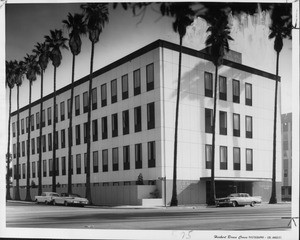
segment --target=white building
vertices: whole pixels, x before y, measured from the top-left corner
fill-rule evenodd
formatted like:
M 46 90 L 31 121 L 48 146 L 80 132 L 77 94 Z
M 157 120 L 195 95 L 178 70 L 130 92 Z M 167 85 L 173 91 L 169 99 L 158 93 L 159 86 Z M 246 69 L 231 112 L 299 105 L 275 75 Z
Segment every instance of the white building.
M 164 198 L 166 189 L 166 203 L 170 203 L 172 188 L 174 132 L 179 50 L 179 46 L 169 42 L 158 40 L 99 70 L 94 73 L 93 86 L 91 165 L 92 198 L 95 204 L 140 204 L 142 198 L 150 198 L 149 194 L 157 189 L 160 197 Z M 219 69 L 219 90 L 217 103 L 215 169 L 217 198 L 236 191 L 263 196 L 263 201 L 268 201 L 271 194 L 273 118 L 275 79 L 274 75 L 241 64 L 241 54 L 233 52 Z M 178 143 L 177 183 L 179 204 L 194 203 L 205 203 L 209 192 L 211 143 L 212 139 L 211 128 L 213 103 L 212 90 L 215 68 L 205 53 L 183 47 Z M 84 124 L 87 120 L 86 108 L 88 87 L 88 76 L 75 82 L 74 96 L 73 141 L 72 153 L 73 157 L 73 191 L 85 195 L 85 157 L 86 149 Z M 51 190 L 52 179 L 51 174 L 53 110 L 53 93 L 31 104 L 34 120 L 31 125 L 31 180 L 38 184 L 37 167 L 38 158 L 37 147 L 39 132 L 36 121 L 39 116 L 40 101 L 43 101 L 45 126 L 43 130 L 42 164 L 43 190 Z M 58 147 L 56 154 L 58 165 L 57 183 L 59 183 L 58 192 L 66 191 L 68 164 L 68 101 L 70 94 L 71 84 L 57 91 L 58 121 L 56 128 L 58 132 Z M 26 186 L 26 153 L 25 148 L 27 137 L 25 127 L 28 114 L 28 105 L 20 110 L 20 186 Z M 16 173 L 16 128 L 17 115 L 15 111 L 12 115 L 13 147 L 13 172 Z M 280 196 L 281 178 L 281 149 L 277 148 L 277 176 L 278 188 L 277 192 Z M 144 186 L 137 186 L 136 181 L 141 173 L 144 181 Z M 278 130 L 277 147 L 281 142 L 281 134 Z M 278 109 L 278 126 L 280 126 L 280 103 Z M 25 190 L 21 188 L 21 198 L 25 198 Z M 166 188 L 161 179 L 166 177 Z M 36 189 L 32 189 L 32 198 L 36 193 Z

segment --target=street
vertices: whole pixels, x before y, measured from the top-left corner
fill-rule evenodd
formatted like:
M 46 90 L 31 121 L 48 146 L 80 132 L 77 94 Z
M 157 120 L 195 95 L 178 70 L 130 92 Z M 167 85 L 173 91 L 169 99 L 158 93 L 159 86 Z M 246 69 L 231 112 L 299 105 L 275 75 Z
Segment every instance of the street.
M 289 225 L 291 214 L 291 204 L 278 204 L 270 205 L 265 203 L 254 207 L 247 206 L 243 207 L 224 207 L 220 208 L 201 206 L 167 207 L 152 208 L 130 207 L 126 206 L 122 207 L 86 207 L 82 208 L 78 207 L 52 206 L 32 203 L 27 203 L 7 202 L 6 209 L 6 227 L 11 228 L 58 228 L 83 229 L 87 228 L 98 229 L 128 229 L 151 230 L 250 230 L 261 230 L 265 231 L 274 230 L 278 231 L 290 229 Z

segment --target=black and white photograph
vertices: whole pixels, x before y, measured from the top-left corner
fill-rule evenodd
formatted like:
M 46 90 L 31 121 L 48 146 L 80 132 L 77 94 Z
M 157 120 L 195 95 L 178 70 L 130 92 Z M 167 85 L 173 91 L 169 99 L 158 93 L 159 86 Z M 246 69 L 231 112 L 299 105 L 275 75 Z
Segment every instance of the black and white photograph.
M 299 240 L 299 0 L 269 1 L 230 1 L 120 2 L 85 1 L 0 0 L 0 79 L 1 127 L 0 132 L 1 180 L 0 185 L 1 207 L 0 238 L 50 239 L 234 239 Z

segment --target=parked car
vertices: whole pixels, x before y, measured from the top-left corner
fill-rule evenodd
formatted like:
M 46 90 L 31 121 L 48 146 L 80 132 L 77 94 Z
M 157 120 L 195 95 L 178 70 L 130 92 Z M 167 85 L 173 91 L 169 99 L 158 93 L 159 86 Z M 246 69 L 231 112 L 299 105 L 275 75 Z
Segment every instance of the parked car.
M 38 203 L 52 204 L 55 197 L 59 197 L 59 194 L 54 192 L 42 192 L 41 196 L 35 196 L 35 202 Z
M 61 193 L 61 195 L 53 199 L 53 205 L 62 205 L 69 206 L 67 205 L 80 206 L 84 207 L 82 206 L 88 205 L 89 201 L 85 198 L 80 197 L 80 195 L 76 194 Z
M 234 194 L 230 194 L 228 197 L 222 198 L 217 198 L 216 201 L 216 206 L 231 206 L 235 207 L 238 206 L 242 206 L 249 205 L 253 207 L 255 204 L 260 203 L 261 203 L 261 197 L 259 196 L 251 196 L 247 193 L 232 193 Z

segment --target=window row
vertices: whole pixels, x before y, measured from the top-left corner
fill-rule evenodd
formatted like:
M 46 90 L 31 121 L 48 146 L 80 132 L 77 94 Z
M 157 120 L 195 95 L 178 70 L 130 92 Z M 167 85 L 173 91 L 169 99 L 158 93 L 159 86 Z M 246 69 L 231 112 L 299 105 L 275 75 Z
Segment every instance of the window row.
M 208 72 L 204 72 L 204 78 L 205 96 L 208 97 L 213 97 L 213 74 Z M 223 76 L 219 76 L 219 99 L 222 100 L 227 101 L 227 78 Z M 240 103 L 240 81 L 238 80 L 233 79 L 232 82 L 232 101 L 235 103 Z M 252 84 L 248 83 L 245 83 L 245 105 L 252 106 Z
M 205 132 L 208 133 L 212 133 L 213 131 L 213 109 L 211 109 L 205 108 Z M 227 112 L 223 111 L 219 111 L 219 134 L 222 135 L 227 135 Z M 253 138 L 253 123 L 252 116 L 245 116 L 245 134 L 246 138 Z M 240 114 L 233 113 L 233 136 L 240 137 Z
M 100 172 L 100 166 L 102 166 L 102 172 L 109 172 L 109 162 L 111 165 L 111 171 L 117 171 L 121 170 L 120 163 L 120 154 L 122 154 L 123 158 L 122 166 L 123 170 L 138 169 L 143 168 L 143 144 L 139 143 L 134 145 L 134 160 L 135 165 L 131 167 L 130 160 L 131 159 L 130 152 L 130 145 L 121 147 L 112 148 L 111 150 L 107 149 L 101 151 L 93 151 L 91 158 L 91 168 L 93 173 L 97 173 Z M 75 154 L 75 168 L 73 165 L 73 154 L 71 157 L 71 169 L 70 167 L 71 174 L 80 174 L 87 173 L 87 154 L 86 153 L 82 154 Z M 156 148 L 155 141 L 147 142 L 147 152 L 148 168 L 154 168 L 156 165 Z M 55 166 L 56 170 L 55 171 L 57 176 L 67 174 L 67 159 L 64 155 L 59 162 L 59 158 L 56 158 Z M 42 171 L 42 177 L 53 176 L 53 164 L 52 159 L 47 160 L 43 160 Z M 31 162 L 31 178 L 38 177 L 39 162 Z M 26 164 L 24 163 L 21 165 L 19 165 L 19 178 L 26 179 Z M 17 172 L 16 165 L 14 165 L 14 179 L 18 178 L 17 177 Z M 102 159 L 102 163 L 100 163 L 100 158 L 99 154 L 101 154 Z M 22 166 L 22 173 L 20 167 L 20 166 Z M 110 150 L 111 154 L 108 154 Z M 61 173 L 59 170 L 61 167 Z M 82 156 L 83 158 L 83 164 L 82 161 Z
M 219 147 L 220 165 L 220 169 L 223 170 L 227 170 L 228 168 L 227 146 L 221 146 Z M 241 151 L 239 147 L 233 147 L 233 170 L 241 170 Z M 248 148 L 246 148 L 246 171 L 253 171 L 253 150 Z M 205 157 L 206 169 L 211 169 L 212 149 L 212 145 L 205 145 Z

